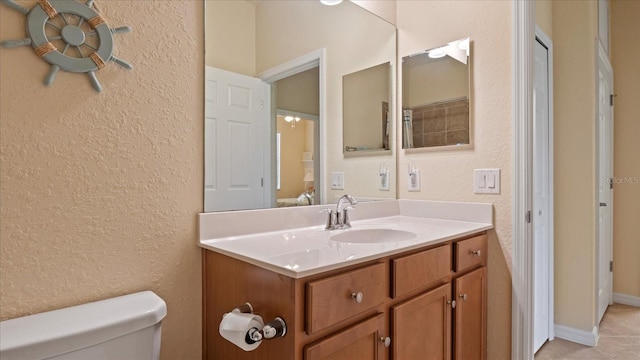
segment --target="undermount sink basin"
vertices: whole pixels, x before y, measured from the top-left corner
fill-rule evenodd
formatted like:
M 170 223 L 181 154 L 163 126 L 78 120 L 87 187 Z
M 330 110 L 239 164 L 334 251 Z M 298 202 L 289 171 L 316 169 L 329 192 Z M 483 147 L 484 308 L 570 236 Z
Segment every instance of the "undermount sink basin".
M 393 242 L 409 240 L 416 238 L 416 234 L 408 231 L 391 229 L 350 229 L 330 237 L 330 240 L 347 243 L 376 243 Z

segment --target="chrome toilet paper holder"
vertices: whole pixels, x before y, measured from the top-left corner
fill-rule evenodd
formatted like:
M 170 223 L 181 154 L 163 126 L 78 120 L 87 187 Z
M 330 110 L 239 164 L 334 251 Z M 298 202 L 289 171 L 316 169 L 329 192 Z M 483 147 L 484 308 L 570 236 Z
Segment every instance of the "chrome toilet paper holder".
M 266 339 L 272 339 L 285 336 L 287 331 L 286 323 L 283 318 L 278 316 L 271 321 L 264 325 L 262 329 L 260 329 L 253 327 L 248 330 L 245 337 L 245 342 L 248 344 L 253 344 Z M 242 313 L 254 314 L 253 306 L 248 302 L 241 305 L 232 310 L 232 312 L 236 311 Z

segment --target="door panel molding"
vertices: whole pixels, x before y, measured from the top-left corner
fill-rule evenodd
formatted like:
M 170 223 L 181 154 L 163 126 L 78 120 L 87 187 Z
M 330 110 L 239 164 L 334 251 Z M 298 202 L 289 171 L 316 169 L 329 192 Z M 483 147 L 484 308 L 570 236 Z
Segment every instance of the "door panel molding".
M 607 54 L 600 41 L 596 38 L 596 67 L 595 71 L 596 81 L 595 101 L 596 105 L 595 127 L 596 135 L 596 163 L 594 195 L 595 202 L 594 206 L 596 245 L 596 260 L 595 313 L 597 317 L 598 328 L 607 306 L 613 302 L 612 273 L 609 269 L 609 261 L 613 260 L 612 244 L 613 240 L 613 192 L 605 178 L 613 178 L 613 132 L 614 122 L 613 105 L 609 104 L 610 96 L 613 92 L 613 70 Z M 601 116 L 602 110 L 609 113 L 610 122 L 604 127 L 608 133 L 602 134 Z M 603 88 L 601 78 L 601 73 L 608 77 L 603 81 L 609 86 L 602 94 Z M 605 229 L 601 229 L 601 217 L 604 213 L 607 222 Z M 603 155 L 602 141 L 608 142 Z M 602 282 L 602 276 L 607 278 L 603 289 Z M 600 206 L 601 202 L 605 202 L 608 206 Z M 606 167 L 603 173 L 603 166 Z

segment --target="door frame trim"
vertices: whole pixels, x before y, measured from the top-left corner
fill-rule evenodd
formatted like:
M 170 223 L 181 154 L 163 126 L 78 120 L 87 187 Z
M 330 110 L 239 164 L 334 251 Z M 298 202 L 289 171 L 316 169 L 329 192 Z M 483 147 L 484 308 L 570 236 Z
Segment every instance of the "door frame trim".
M 541 28 L 536 25 L 535 30 L 536 40 L 547 48 L 548 56 L 548 74 L 547 78 L 548 86 L 548 102 L 549 116 L 548 120 L 549 124 L 548 152 L 549 158 L 548 180 L 549 184 L 548 203 L 548 225 L 549 232 L 548 236 L 549 242 L 549 264 L 548 281 L 549 287 L 548 291 L 549 297 L 548 301 L 549 307 L 549 340 L 555 339 L 554 312 L 554 205 L 554 129 L 553 82 L 553 42 Z
M 319 144 L 326 144 L 326 128 L 327 124 L 326 117 L 326 91 L 327 87 L 326 80 L 326 48 L 320 48 L 264 71 L 258 74 L 257 77 L 269 84 L 304 71 L 317 67 L 319 68 L 319 112 L 318 121 L 316 127 L 319 133 L 314 152 L 314 159 L 319 158 L 319 161 L 314 161 L 314 187 L 320 190 L 316 192 L 316 197 L 320 196 L 315 199 L 319 204 L 326 202 L 327 190 L 325 177 L 320 174 L 326 174 L 326 149 Z M 270 104 L 271 108 L 269 112 L 275 114 L 276 108 L 275 104 Z M 271 149 L 273 153 L 275 159 L 275 149 Z
M 527 213 L 532 210 L 532 142 L 534 46 L 535 36 L 535 3 L 531 1 L 512 1 L 512 90 L 513 164 L 512 195 L 512 352 L 512 359 L 533 359 L 533 225 L 526 220 Z

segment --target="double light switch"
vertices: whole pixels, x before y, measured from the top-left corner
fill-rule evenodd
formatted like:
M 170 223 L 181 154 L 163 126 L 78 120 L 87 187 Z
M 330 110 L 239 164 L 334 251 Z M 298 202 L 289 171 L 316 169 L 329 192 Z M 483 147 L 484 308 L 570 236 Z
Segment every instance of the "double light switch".
M 474 169 L 474 193 L 500 194 L 500 169 Z

